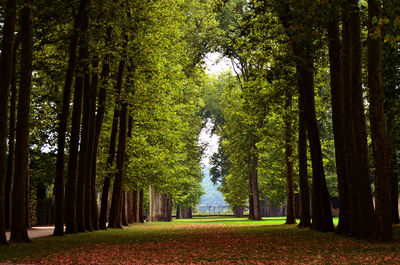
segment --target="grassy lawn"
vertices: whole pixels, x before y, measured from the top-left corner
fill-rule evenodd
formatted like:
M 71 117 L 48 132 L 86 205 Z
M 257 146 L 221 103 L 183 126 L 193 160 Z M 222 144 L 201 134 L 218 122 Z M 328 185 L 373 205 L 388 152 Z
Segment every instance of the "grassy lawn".
M 186 263 L 197 264 L 296 264 L 384 264 L 400 264 L 400 227 L 396 226 L 395 231 L 397 241 L 390 243 L 372 243 L 336 235 L 332 233 L 321 233 L 306 229 L 299 229 L 293 225 L 284 225 L 284 218 L 266 218 L 262 221 L 249 221 L 245 219 L 231 218 L 215 218 L 211 219 L 202 217 L 190 220 L 175 220 L 170 223 L 153 223 L 132 225 L 128 228 L 121 230 L 114 229 L 106 231 L 37 239 L 33 243 L 19 244 L 10 244 L 6 246 L 0 246 L 0 263 L 9 262 L 51 264 L 178 264 Z

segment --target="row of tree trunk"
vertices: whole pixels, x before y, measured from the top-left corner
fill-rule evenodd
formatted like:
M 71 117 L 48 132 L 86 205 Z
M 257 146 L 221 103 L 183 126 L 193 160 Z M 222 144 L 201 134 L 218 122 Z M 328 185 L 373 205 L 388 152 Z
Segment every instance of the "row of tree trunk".
M 351 1 L 351 5 L 342 7 L 342 13 L 332 11 L 328 25 L 330 67 L 331 71 L 331 88 L 334 132 L 337 166 L 340 209 L 340 217 L 337 232 L 344 234 L 381 241 L 387 241 L 392 239 L 392 205 L 397 205 L 397 198 L 390 198 L 391 191 L 390 184 L 392 175 L 390 173 L 390 162 L 384 117 L 381 57 L 381 37 L 374 37 L 376 29 L 372 22 L 374 17 L 379 21 L 381 14 L 381 1 L 368 1 L 369 32 L 368 43 L 368 82 L 370 101 L 370 121 L 374 163 L 375 209 L 373 203 L 370 181 L 371 181 L 368 159 L 368 152 L 365 113 L 363 102 L 361 25 L 358 5 L 358 1 Z M 339 25 L 342 19 L 342 35 L 340 39 Z M 394 213 L 398 216 L 398 211 Z
M 172 199 L 171 195 L 168 195 L 157 192 L 154 188 L 155 187 L 150 186 L 149 190 L 150 196 L 150 206 L 149 215 L 146 219 L 150 222 L 157 222 L 161 221 L 165 222 L 172 221 Z M 182 214 L 184 214 L 185 208 L 181 209 Z
M 327 24 L 331 82 L 332 109 L 340 208 L 339 224 L 337 228 L 338 233 L 381 241 L 392 240 L 392 221 L 398 220 L 398 198 L 390 194 L 397 194 L 397 186 L 394 174 L 391 174 L 391 166 L 386 133 L 383 104 L 383 100 L 380 29 L 372 21 L 378 21 L 381 16 L 381 1 L 368 0 L 369 35 L 368 40 L 368 81 L 370 105 L 370 121 L 374 163 L 375 208 L 371 188 L 371 178 L 368 151 L 362 77 L 362 57 L 361 26 L 358 2 L 355 0 L 345 4 L 332 0 Z M 295 33 L 292 25 L 299 22 L 293 13 L 297 6 L 282 2 L 277 5 L 278 15 L 290 39 L 295 59 L 299 92 L 299 135 L 298 142 L 299 164 L 299 179 L 302 208 L 300 226 L 305 227 L 310 226 L 321 231 L 333 231 L 332 217 L 323 166 L 320 139 L 315 113 L 314 90 L 314 48 L 306 33 L 313 27 L 305 24 Z M 287 216 L 287 223 L 294 223 L 292 172 L 290 163 L 291 149 L 290 141 L 291 135 L 290 120 L 285 117 L 285 132 L 288 205 Z M 312 225 L 310 221 L 310 208 L 307 173 L 307 135 L 309 140 L 312 166 Z M 289 105 L 290 97 L 286 95 L 286 109 Z M 395 187 L 391 187 L 392 182 Z
M 59 115 L 56 168 L 54 193 L 55 197 L 55 226 L 54 235 L 64 235 L 64 223 L 67 233 L 91 231 L 106 228 L 106 222 L 109 221 L 108 227 L 121 227 L 129 222 L 143 222 L 143 191 L 129 192 L 124 191 L 123 183 L 125 172 L 127 138 L 132 124 L 127 104 L 117 96 L 124 92 L 123 85 L 125 71 L 126 51 L 122 56 L 118 70 L 116 86 L 117 97 L 107 163 L 110 170 L 116 165 L 117 172 L 106 177 L 103 187 L 100 219 L 98 213 L 96 185 L 97 153 L 107 97 L 106 86 L 108 82 L 110 70 L 109 64 L 111 57 L 108 53 L 102 59 L 89 54 L 88 30 L 90 26 L 89 15 L 91 0 L 81 0 L 74 24 L 70 42 L 68 63 Z M 18 96 L 18 106 L 14 106 L 17 101 L 15 67 L 15 55 L 17 48 L 14 38 L 16 19 L 17 1 L 7 0 L 5 8 L 6 12 L 3 29 L 3 37 L 0 66 L 1 73 L 0 86 L 1 99 L 0 110 L 0 242 L 6 244 L 5 229 L 11 227 L 11 240 L 16 242 L 29 241 L 27 233 L 27 210 L 20 211 L 27 208 L 29 171 L 29 119 L 32 67 L 33 31 L 32 0 L 27 0 L 21 5 L 19 38 L 21 42 L 20 82 Z M 74 87 L 69 147 L 67 184 L 64 188 L 65 154 L 66 138 L 72 92 Z M 9 160 L 6 172 L 7 129 L 10 83 L 12 88 L 10 117 Z M 108 200 L 111 178 L 115 178 L 112 194 L 111 206 L 108 211 Z M 112 29 L 108 27 L 105 42 L 110 45 Z M 18 161 L 18 165 L 14 165 L 13 160 Z M 19 114 L 15 120 L 15 111 Z M 97 72 L 100 64 L 101 72 Z
M 33 18 L 32 14 L 33 0 L 28 0 L 24 1 L 21 6 L 17 6 L 17 1 L 13 0 L 8 0 L 5 4 L 6 11 L 3 27 L 3 34 L 1 51 L 0 70 L 2 77 L 0 80 L 0 109 L 0 244 L 6 244 L 5 228 L 11 228 L 11 235 L 10 240 L 16 242 L 25 241 L 29 241 L 26 229 L 28 224 L 27 219 L 27 188 L 29 176 L 29 119 L 31 87 L 33 52 Z M 16 107 L 16 76 L 15 69 L 16 61 L 15 57 L 17 46 L 15 43 L 15 34 L 16 16 L 17 8 L 21 8 L 20 15 L 20 30 L 19 34 L 21 42 L 21 59 L 19 77 L 18 103 Z M 10 134 L 11 138 L 9 143 L 11 154 L 9 157 L 8 167 L 6 170 L 6 156 L 7 144 L 6 146 L 10 82 L 12 88 Z M 16 118 L 16 128 L 15 125 L 15 109 L 18 114 Z M 14 129 L 15 131 L 15 148 L 14 145 Z M 18 165 L 13 162 L 18 160 Z

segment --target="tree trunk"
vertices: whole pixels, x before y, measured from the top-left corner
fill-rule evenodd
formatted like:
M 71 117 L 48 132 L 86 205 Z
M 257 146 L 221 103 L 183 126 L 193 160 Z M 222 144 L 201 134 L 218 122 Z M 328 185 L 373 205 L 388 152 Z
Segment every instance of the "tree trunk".
M 84 21 L 85 15 L 90 4 L 90 0 L 81 0 L 79 10 L 76 18 L 75 18 L 73 34 L 71 40 L 70 46 L 68 66 L 63 91 L 62 109 L 58 117 L 59 122 L 57 130 L 57 158 L 56 162 L 55 185 L 55 226 L 54 235 L 64 235 L 64 165 L 65 167 L 64 157 L 65 141 L 69 115 L 70 109 L 71 91 L 77 60 L 77 55 L 76 53 L 80 34 L 85 32 L 87 29 L 87 25 Z
M 14 45 L 13 61 L 11 79 L 11 92 L 10 107 L 9 130 L 9 137 L 8 142 L 9 148 L 8 153 L 7 168 L 7 172 L 5 184 L 5 228 L 10 230 L 11 226 L 11 199 L 12 183 L 14 174 L 15 158 L 15 137 L 16 115 L 17 87 L 17 74 L 16 70 L 18 45 L 16 40 L 16 42 Z
M 88 67 L 85 70 L 84 84 L 83 103 L 83 114 L 82 123 L 81 140 L 79 160 L 78 175 L 83 180 L 82 185 L 84 185 L 84 200 L 83 206 L 84 216 L 85 230 L 92 232 L 93 230 L 91 216 L 91 178 L 89 174 L 88 165 L 88 161 L 91 161 L 90 139 L 91 131 L 90 124 L 91 126 L 91 113 L 92 106 L 90 92 L 91 94 L 91 89 L 90 76 L 88 72 Z
M 389 154 L 383 104 L 382 66 L 381 59 L 381 37 L 373 37 L 378 29 L 372 22 L 373 18 L 377 18 L 377 22 L 381 17 L 381 1 L 377 0 L 368 0 L 368 7 L 369 34 L 368 41 L 368 79 L 370 102 L 370 115 L 371 133 L 375 171 L 375 208 L 377 231 L 376 236 L 376 240 L 381 241 L 387 241 L 392 240 L 393 235 L 392 228 L 392 223 L 390 193 L 390 158 Z
M 87 230 L 92 231 L 92 227 L 87 225 L 89 220 L 86 220 L 86 213 L 85 209 L 86 205 L 87 181 L 87 161 L 89 134 L 89 92 L 90 82 L 88 72 L 88 65 L 87 60 L 89 57 L 89 53 L 87 45 L 87 35 L 86 38 L 82 40 L 82 44 L 80 48 L 80 60 L 81 66 L 79 71 L 77 74 L 77 82 L 79 82 L 79 85 L 83 85 L 83 99 L 82 126 L 80 138 L 81 138 L 80 142 L 78 166 L 77 193 L 76 209 L 77 215 L 77 224 L 79 232 L 84 232 Z M 89 23 L 87 18 L 85 16 L 85 23 Z
M 305 123 L 310 146 L 313 176 L 312 197 L 312 227 L 317 230 L 328 232 L 334 230 L 330 205 L 330 198 L 326 183 L 323 164 L 319 131 L 316 118 L 314 92 L 314 71 L 310 48 L 302 47 L 303 46 L 295 43 L 295 54 L 299 59 L 296 63 L 296 68 L 299 80 L 299 90 L 301 95 L 300 100 L 304 100 L 300 104 L 304 109 Z
M 14 173 L 13 190 L 12 221 L 10 241 L 17 242 L 25 242 L 30 241 L 27 233 L 26 220 L 26 211 L 20 209 L 25 209 L 26 201 L 25 191 L 26 187 L 26 182 L 29 172 L 29 119 L 31 88 L 32 67 L 33 53 L 33 17 L 32 12 L 33 4 L 33 0 L 26 0 L 23 8 L 21 12 L 21 34 L 22 44 L 21 61 L 20 80 L 18 106 L 18 112 L 16 134 L 16 142 L 15 159 L 19 162 L 15 166 Z
M 292 157 L 293 156 L 292 127 L 291 111 L 292 103 L 292 97 L 289 92 L 286 92 L 285 105 L 285 113 L 284 117 L 285 131 L 285 159 L 286 171 L 287 193 L 287 197 L 286 220 L 286 224 L 296 224 L 295 212 L 294 199 L 294 177 Z
M 139 198 L 139 219 L 140 223 L 144 223 L 145 220 L 144 215 L 144 209 L 143 205 L 144 197 L 144 193 L 143 189 L 140 189 Z
M 129 226 L 128 220 L 127 217 L 128 216 L 127 211 L 127 191 L 123 191 L 121 207 L 121 222 L 123 226 Z
M 363 103 L 362 80 L 362 57 L 361 34 L 361 29 L 358 5 L 358 1 L 354 0 L 349 4 L 353 7 L 347 16 L 347 24 L 343 26 L 348 28 L 347 32 L 350 45 L 350 67 L 347 80 L 350 88 L 347 96 L 351 102 L 347 105 L 350 109 L 345 111 L 350 114 L 351 122 L 351 138 L 351 149 L 349 164 L 351 164 L 349 182 L 349 191 L 354 201 L 350 204 L 354 208 L 349 210 L 350 214 L 349 224 L 350 234 L 365 238 L 369 238 L 374 236 L 374 223 L 375 221 L 370 182 L 367 139 L 364 108 Z
M 140 190 L 135 190 L 137 191 L 133 191 L 133 222 L 136 223 L 140 222 L 139 213 L 139 208 L 140 194 Z
M 82 73 L 78 73 L 75 83 L 74 94 L 71 131 L 69 148 L 67 185 L 66 194 L 66 233 L 74 233 L 78 232 L 78 222 L 79 224 L 79 232 L 85 232 L 82 213 L 78 213 L 77 204 L 77 197 L 82 195 L 77 191 L 81 192 L 81 190 L 78 186 L 77 180 L 78 174 L 78 163 L 79 151 L 78 153 L 79 145 L 82 109 L 83 89 L 83 82 L 84 82 Z
M 168 195 L 157 192 L 152 186 L 149 187 L 150 193 L 150 210 L 148 220 L 151 222 L 167 222 L 172 220 L 172 196 Z M 191 218 L 191 208 L 181 207 L 180 212 L 180 216 L 182 219 L 186 217 Z
M 5 225 L 5 191 L 4 187 L 6 178 L 6 153 L 7 147 L 6 143 L 7 133 L 8 109 L 8 100 L 13 58 L 13 49 L 14 35 L 16 20 L 17 0 L 7 0 L 5 4 L 5 11 L 2 18 L 4 18 L 2 32 L 3 30 L 0 65 L 0 72 L 2 76 L 0 79 L 0 102 L 0 244 L 6 244 Z
M 107 86 L 110 69 L 109 65 L 110 55 L 108 54 L 105 59 L 103 63 L 101 75 L 101 82 L 99 94 L 98 99 L 98 104 L 96 114 L 95 130 L 94 147 L 93 151 L 92 172 L 92 178 L 95 182 L 95 180 L 97 173 L 97 157 L 99 142 L 103 120 L 104 119 L 107 94 L 106 88 Z M 92 196 L 96 199 L 92 201 L 92 212 L 93 228 L 98 231 L 99 227 L 99 217 L 97 203 L 96 189 L 96 185 L 92 185 Z M 112 37 L 111 36 L 111 30 L 110 27 L 107 31 L 108 38 Z M 115 139 L 114 141 L 114 154 L 115 152 Z M 103 227 L 105 227 L 105 222 Z M 108 195 L 107 198 L 108 201 Z
M 128 118 L 127 107 L 127 103 L 122 103 L 120 117 L 120 122 L 118 142 L 117 163 L 117 172 L 115 176 L 111 206 L 110 211 L 109 223 L 108 227 L 113 228 L 122 228 L 121 217 L 121 209 L 122 191 L 122 187 L 123 181 L 125 174 L 126 150 L 127 128 Z
M 252 157 L 252 161 L 250 177 L 251 179 L 251 190 L 252 194 L 253 210 L 253 216 L 252 220 L 261 220 L 261 209 L 259 199 L 258 180 L 257 171 L 258 157 L 256 147 L 254 143 L 251 154 Z
M 314 229 L 326 232 L 334 230 L 330 205 L 330 196 L 327 188 L 323 164 L 319 131 L 316 117 L 314 91 L 314 76 L 313 53 L 313 49 L 311 45 L 311 40 L 302 38 L 298 35 L 294 35 L 292 30 L 294 26 L 300 29 L 305 34 L 308 26 L 304 24 L 297 25 L 299 21 L 294 21 L 292 15 L 292 11 L 300 11 L 295 8 L 291 7 L 289 2 L 283 1 L 278 4 L 278 14 L 287 34 L 291 39 L 294 55 L 299 88 L 301 112 L 304 111 L 304 119 L 310 146 L 313 184 L 312 189 L 312 226 Z
M 181 219 L 181 207 L 178 203 L 176 213 L 176 219 Z
M 119 64 L 116 89 L 117 94 L 117 98 L 115 102 L 114 114 L 113 119 L 109 148 L 106 164 L 108 170 L 112 170 L 115 155 L 116 145 L 116 141 L 118 130 L 118 122 L 120 118 L 120 111 L 118 107 L 119 97 L 122 86 L 124 72 L 125 66 L 125 60 L 121 60 Z M 101 202 L 101 206 L 99 224 L 99 229 L 106 229 L 108 201 L 108 198 L 110 186 L 111 176 L 114 173 L 108 173 L 104 180 L 102 192 Z
M 348 195 L 347 180 L 348 176 L 346 164 L 346 140 L 345 115 L 345 108 L 344 104 L 345 100 L 345 93 L 343 83 L 343 74 L 341 54 L 341 43 L 340 39 L 338 15 L 334 12 L 331 12 L 327 28 L 328 30 L 330 68 L 331 78 L 331 90 L 332 112 L 332 118 L 335 148 L 336 168 L 338 179 L 338 186 L 340 210 L 339 215 L 339 221 L 336 232 L 340 234 L 345 234 L 348 232 L 349 220 Z
M 134 195 L 133 197 L 134 192 L 132 191 L 127 191 L 127 220 L 128 224 L 131 224 L 135 222 L 134 215 Z
M 310 204 L 309 183 L 308 179 L 307 166 L 307 137 L 305 124 L 304 119 L 305 119 L 304 114 L 303 107 L 299 107 L 299 130 L 298 148 L 299 164 L 299 181 L 301 200 L 301 215 L 300 220 L 299 227 L 311 227 Z M 299 100 L 299 105 L 300 106 L 302 100 Z M 300 99 L 301 95 L 299 95 L 299 99 Z
M 89 127 L 90 127 L 89 146 L 90 154 L 87 161 L 88 167 L 88 177 L 90 181 L 90 212 L 86 213 L 90 216 L 93 230 L 98 230 L 98 211 L 97 204 L 96 181 L 96 174 L 94 171 L 93 165 L 97 159 L 97 152 L 94 151 L 95 146 L 96 128 L 96 107 L 97 87 L 98 77 L 97 73 L 94 73 L 92 78 L 91 91 L 91 107 L 90 120 Z
M 178 212 L 177 215 L 177 219 L 190 219 L 192 218 L 192 209 L 191 207 L 187 207 L 179 205 L 179 218 L 178 217 Z
M 233 210 L 235 217 L 242 218 L 243 218 L 244 214 L 243 216 L 243 207 L 241 206 L 237 206 L 233 207 Z

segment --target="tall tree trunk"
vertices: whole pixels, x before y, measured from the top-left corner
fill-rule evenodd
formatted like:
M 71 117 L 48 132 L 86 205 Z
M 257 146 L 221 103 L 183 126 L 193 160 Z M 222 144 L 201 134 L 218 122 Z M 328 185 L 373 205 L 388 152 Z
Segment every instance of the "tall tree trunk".
M 330 205 L 330 196 L 327 188 L 324 170 L 319 131 L 316 116 L 315 105 L 313 51 L 310 39 L 303 39 L 298 35 L 295 36 L 292 31 L 294 24 L 303 31 L 302 33 L 308 33 L 309 25 L 302 24 L 297 26 L 298 22 L 292 18 L 292 11 L 299 7 L 291 7 L 289 2 L 283 1 L 278 4 L 277 11 L 280 19 L 284 27 L 286 32 L 291 39 L 295 60 L 299 88 L 301 112 L 304 111 L 305 124 L 309 141 L 311 154 L 313 187 L 312 188 L 312 226 L 314 229 L 326 232 L 334 230 Z
M 21 61 L 20 80 L 18 106 L 18 112 L 16 134 L 16 142 L 15 159 L 19 162 L 15 166 L 14 170 L 15 174 L 13 184 L 13 190 L 12 221 L 10 241 L 17 242 L 25 242 L 30 241 L 27 232 L 25 210 L 26 201 L 25 190 L 27 177 L 29 173 L 29 116 L 30 106 L 31 86 L 33 51 L 33 17 L 32 12 L 33 4 L 33 0 L 26 0 L 21 15 L 21 38 L 22 42 Z
M 176 213 L 176 219 L 181 219 L 181 207 L 178 203 Z
M 356 235 L 363 238 L 373 237 L 374 231 L 374 222 L 375 222 L 370 181 L 367 139 L 364 107 L 363 103 L 362 80 L 362 55 L 360 18 L 359 14 L 358 1 L 355 0 L 350 2 L 351 8 L 348 14 L 348 28 L 350 47 L 350 64 L 349 81 L 348 86 L 350 86 L 348 98 L 351 100 L 350 109 L 345 111 L 350 113 L 352 126 L 350 126 L 352 132 L 351 137 L 352 144 L 351 161 L 350 176 L 349 194 L 355 197 L 355 201 L 351 203 L 354 208 L 349 210 L 351 215 L 357 214 L 357 216 L 350 217 L 350 234 Z
M 252 220 L 253 220 L 254 216 L 254 209 L 253 200 L 251 192 L 251 183 L 250 186 L 250 191 L 249 189 L 250 193 L 248 201 L 249 199 L 249 219 Z M 251 182 L 251 177 L 250 180 Z
M 299 181 L 301 200 L 301 215 L 300 220 L 299 227 L 311 227 L 310 204 L 309 185 L 307 169 L 307 137 L 305 123 L 305 119 L 304 114 L 303 107 L 299 107 L 299 131 L 298 147 L 299 165 Z M 302 100 L 299 100 L 299 106 L 301 105 Z
M 57 158 L 56 163 L 55 186 L 55 226 L 54 235 L 64 235 L 64 168 L 65 164 L 64 160 L 65 156 L 64 154 L 66 134 L 69 114 L 70 110 L 71 92 L 77 60 L 77 48 L 80 34 L 87 30 L 87 25 L 84 18 L 91 1 L 89 0 L 81 0 L 78 13 L 74 23 L 74 29 L 70 45 L 68 66 L 63 91 L 62 109 L 58 117 L 59 122 L 57 130 Z
M 286 92 L 285 103 L 285 113 L 284 117 L 285 131 L 285 159 L 286 171 L 287 193 L 287 197 L 286 220 L 286 224 L 296 224 L 295 212 L 294 197 L 294 177 L 292 157 L 293 156 L 292 127 L 291 111 L 292 103 L 292 97 L 289 92 Z
M 384 114 L 383 101 L 382 69 L 381 56 L 381 38 L 374 35 L 378 29 L 372 22 L 373 18 L 376 18 L 378 22 L 381 17 L 381 1 L 377 0 L 368 0 L 368 7 L 369 34 L 368 41 L 368 79 L 370 102 L 370 115 L 371 133 L 375 171 L 375 209 L 377 229 L 376 240 L 381 241 L 387 241 L 391 240 L 393 235 L 392 228 L 392 223 L 390 193 L 390 160 Z
M 131 191 L 127 191 L 127 220 L 128 224 L 131 224 L 135 222 L 134 215 L 134 195 L 133 197 L 134 192 L 130 190 Z
M 92 179 L 96 180 L 95 179 L 97 174 L 97 157 L 99 142 L 101 131 L 103 121 L 105 113 L 105 108 L 107 96 L 106 88 L 107 86 L 110 69 L 109 64 L 110 59 L 110 55 L 108 54 L 105 59 L 103 63 L 101 75 L 101 82 L 99 94 L 96 114 L 95 131 L 94 145 L 92 167 Z M 92 201 L 92 212 L 93 227 L 96 231 L 99 229 L 99 217 L 97 205 L 97 201 L 96 199 Z M 92 194 L 93 198 L 97 198 L 96 193 L 96 187 L 95 184 L 92 188 Z M 111 38 L 111 27 L 107 31 L 108 38 Z M 115 146 L 115 140 L 113 145 Z M 115 153 L 115 147 L 114 151 Z
M 143 205 L 144 199 L 144 193 L 143 189 L 140 189 L 139 198 L 139 221 L 140 223 L 144 223 L 145 220 L 144 215 L 144 209 Z
M 68 162 L 68 171 L 66 193 L 66 216 L 65 220 L 66 224 L 66 233 L 74 233 L 78 232 L 78 220 L 80 220 L 80 226 L 79 231 L 84 232 L 85 230 L 82 219 L 81 215 L 78 214 L 77 209 L 77 199 L 78 185 L 77 181 L 78 171 L 78 163 L 79 151 L 78 153 L 79 146 L 80 132 L 82 109 L 83 85 L 83 77 L 82 73 L 78 73 L 75 83 L 74 94 L 72 117 L 71 133 L 70 138 Z
M 96 193 L 96 176 L 93 172 L 93 161 L 96 161 L 97 159 L 94 152 L 95 145 L 96 121 L 96 104 L 98 81 L 98 75 L 97 70 L 94 71 L 91 82 L 90 89 L 90 102 L 89 125 L 89 151 L 87 159 L 87 170 L 89 186 L 88 192 L 90 193 L 90 201 L 86 203 L 90 204 L 90 207 L 86 207 L 86 214 L 91 221 L 92 226 L 92 230 L 98 230 L 97 206 Z M 97 59 L 92 66 L 95 70 L 98 65 Z
M 11 199 L 12 183 L 14 174 L 15 154 L 15 137 L 16 115 L 17 87 L 17 74 L 16 70 L 17 58 L 18 43 L 17 42 L 14 44 L 13 61 L 11 79 L 11 90 L 10 107 L 9 130 L 9 137 L 8 142 L 9 148 L 8 153 L 7 168 L 7 172 L 5 184 L 5 228 L 10 230 L 11 226 Z
M 113 191 L 111 206 L 110 211 L 109 223 L 108 227 L 113 228 L 122 228 L 121 217 L 121 210 L 122 190 L 122 186 L 125 173 L 126 147 L 128 115 L 127 110 L 127 104 L 122 102 L 120 117 L 120 122 L 118 142 L 117 161 L 117 172 L 115 176 Z
M 123 226 L 129 226 L 128 220 L 127 217 L 128 217 L 127 210 L 127 191 L 123 191 L 122 197 L 121 208 L 121 222 Z
M 398 207 L 399 202 L 398 197 L 399 197 L 398 182 L 398 177 L 395 169 L 396 165 L 395 155 L 394 153 L 389 151 L 389 153 L 391 156 L 390 160 L 391 162 L 391 182 L 390 187 L 391 201 L 392 221 L 393 224 L 398 224 L 400 223 L 399 214 L 399 205 Z
M 4 187 L 6 178 L 6 153 L 7 147 L 6 143 L 7 133 L 8 109 L 8 100 L 12 66 L 14 34 L 16 21 L 17 0 L 7 0 L 5 4 L 5 9 L 2 33 L 3 34 L 2 41 L 0 65 L 0 72 L 2 76 L 0 79 L 0 102 L 0 244 L 6 244 L 5 225 L 5 196 L 4 198 L 5 191 Z
M 345 93 L 343 83 L 343 74 L 341 54 L 341 41 L 340 39 L 338 14 L 333 11 L 330 14 L 329 21 L 327 26 L 328 32 L 328 39 L 331 80 L 332 118 L 335 147 L 336 168 L 338 179 L 338 186 L 340 210 L 339 215 L 339 223 L 337 227 L 337 233 L 342 234 L 348 233 L 349 219 L 348 199 L 347 176 L 346 159 L 345 155 L 346 151 L 346 140 L 345 115 L 345 108 L 344 104 L 345 100 Z
M 133 222 L 137 223 L 140 222 L 139 212 L 140 194 L 140 190 L 135 190 L 137 191 L 133 191 Z
M 90 123 L 90 114 L 92 106 L 91 101 L 91 97 L 90 95 L 91 91 L 90 76 L 88 72 L 89 69 L 87 67 L 84 80 L 83 113 L 82 123 L 81 140 L 79 160 L 78 174 L 84 182 L 84 202 L 83 206 L 84 210 L 84 217 L 85 227 L 87 231 L 93 231 L 91 216 L 91 181 L 88 168 L 92 168 L 87 166 L 91 156 L 90 153 L 90 130 L 91 132 Z
M 305 122 L 308 137 L 310 145 L 313 178 L 312 195 L 312 227 L 317 230 L 328 232 L 334 230 L 330 205 L 330 197 L 327 188 L 323 164 L 322 153 L 318 126 L 316 118 L 314 92 L 314 71 L 310 48 L 311 47 L 301 47 L 304 45 L 295 44 L 295 55 L 299 58 L 296 63 L 296 68 L 299 80 L 299 90 L 301 95 L 300 99 L 304 101 L 299 104 L 304 108 Z
M 91 226 L 87 227 L 87 224 L 85 206 L 87 187 L 86 188 L 87 175 L 86 166 L 87 166 L 88 140 L 89 123 L 88 118 L 88 91 L 90 85 L 87 74 L 84 73 L 88 71 L 88 67 L 87 62 L 82 64 L 82 70 L 79 74 L 83 81 L 83 111 L 81 135 L 80 146 L 79 150 L 78 171 L 78 176 L 77 199 L 76 205 L 78 232 L 84 232 L 87 230 L 91 231 Z M 88 57 L 88 53 L 87 46 L 83 45 L 82 47 L 83 59 L 83 63 Z
M 119 97 L 122 86 L 125 66 L 125 60 L 121 60 L 119 64 L 116 89 L 117 94 L 117 98 L 115 104 L 113 120 L 111 132 L 110 141 L 107 159 L 106 164 L 107 169 L 110 170 L 112 169 L 116 150 L 116 141 L 118 130 L 118 122 L 120 118 L 119 101 L 118 97 Z M 105 178 L 103 184 L 102 194 L 101 201 L 101 206 L 99 224 L 99 229 L 106 229 L 108 202 L 108 198 L 112 173 L 108 173 Z
M 253 206 L 253 216 L 252 220 L 261 220 L 261 210 L 259 198 L 258 181 L 257 171 L 258 161 L 258 157 L 256 148 L 255 143 L 252 148 L 251 154 L 252 158 L 251 163 L 252 163 L 251 168 L 250 179 L 251 177 L 251 187 Z

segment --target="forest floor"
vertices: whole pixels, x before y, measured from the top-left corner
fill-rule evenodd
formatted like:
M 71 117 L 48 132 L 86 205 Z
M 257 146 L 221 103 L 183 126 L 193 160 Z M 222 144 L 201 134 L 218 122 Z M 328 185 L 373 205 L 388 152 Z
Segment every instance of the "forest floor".
M 394 227 L 396 241 L 389 243 L 376 243 L 356 240 L 352 238 L 337 235 L 333 233 L 322 233 L 307 229 L 300 229 L 293 225 L 284 225 L 284 218 L 267 218 L 262 221 L 249 221 L 244 219 L 226 218 L 197 218 L 190 220 L 178 220 L 168 223 L 156 223 L 136 224 L 122 230 L 116 229 L 71 235 L 33 239 L 33 243 L 27 243 L 19 244 L 11 243 L 5 246 L 0 246 L 0 263 L 37 264 L 350 264 L 400 264 L 400 226 Z

